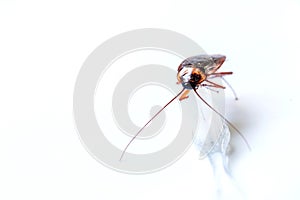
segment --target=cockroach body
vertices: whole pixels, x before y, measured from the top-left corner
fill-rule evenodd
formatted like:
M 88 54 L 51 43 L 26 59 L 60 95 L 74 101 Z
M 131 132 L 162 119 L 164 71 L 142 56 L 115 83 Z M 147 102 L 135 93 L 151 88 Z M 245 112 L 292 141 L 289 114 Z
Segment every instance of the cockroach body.
M 132 142 L 153 119 L 172 102 L 178 97 L 180 101 L 188 98 L 188 94 L 192 89 L 200 99 L 211 109 L 216 113 L 232 128 L 242 137 L 250 151 L 251 149 L 246 139 L 238 129 L 228 120 L 219 112 L 214 108 L 204 99 L 200 95 L 196 90 L 200 87 L 225 89 L 225 87 L 209 80 L 220 76 L 224 81 L 223 76 L 232 74 L 232 72 L 216 72 L 222 65 L 226 61 L 226 56 L 217 54 L 214 55 L 199 55 L 187 58 L 179 65 L 177 75 L 177 84 L 182 84 L 183 88 L 181 91 L 164 106 L 143 126 L 129 142 L 124 149 L 121 155 L 120 159 L 121 161 L 127 149 Z M 236 94 L 230 85 L 225 81 L 233 91 L 236 101 L 237 99 Z

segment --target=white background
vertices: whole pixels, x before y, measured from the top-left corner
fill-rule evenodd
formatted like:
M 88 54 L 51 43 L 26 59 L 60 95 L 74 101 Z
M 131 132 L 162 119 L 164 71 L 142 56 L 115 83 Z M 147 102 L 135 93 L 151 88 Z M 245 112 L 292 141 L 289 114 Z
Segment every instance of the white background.
M 199 43 L 209 53 L 221 53 L 226 55 L 228 59 L 222 70 L 232 70 L 235 74 L 228 79 L 234 87 L 241 99 L 236 103 L 228 96 L 227 117 L 243 131 L 254 151 L 248 152 L 240 137 L 233 135 L 233 152 L 230 158 L 230 166 L 234 177 L 250 199 L 300 199 L 299 182 L 300 174 L 299 154 L 299 131 L 297 131 L 299 107 L 298 73 L 300 45 L 299 34 L 300 4 L 298 0 L 275 1 L 193 1 L 189 0 L 145 1 L 130 0 L 126 1 L 50 1 L 46 3 L 35 1 L 0 0 L 0 192 L 0 199 L 174 199 L 210 199 L 214 191 L 212 170 L 207 160 L 198 160 L 193 148 L 179 161 L 165 170 L 152 174 L 136 176 L 118 173 L 101 165 L 88 154 L 77 135 L 72 114 L 72 95 L 76 77 L 84 60 L 97 46 L 114 35 L 134 29 L 151 27 L 169 29 L 182 33 Z

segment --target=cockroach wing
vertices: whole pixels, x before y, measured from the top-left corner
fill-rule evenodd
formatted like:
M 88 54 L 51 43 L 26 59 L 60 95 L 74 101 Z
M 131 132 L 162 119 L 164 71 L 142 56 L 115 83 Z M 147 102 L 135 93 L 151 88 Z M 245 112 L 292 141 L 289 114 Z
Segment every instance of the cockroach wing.
M 207 75 L 209 75 L 217 71 L 221 66 L 224 62 L 226 58 L 226 56 L 217 54 L 215 55 L 199 55 L 191 57 L 188 58 L 183 61 L 178 68 L 178 72 L 179 71 L 184 68 L 198 68 Z

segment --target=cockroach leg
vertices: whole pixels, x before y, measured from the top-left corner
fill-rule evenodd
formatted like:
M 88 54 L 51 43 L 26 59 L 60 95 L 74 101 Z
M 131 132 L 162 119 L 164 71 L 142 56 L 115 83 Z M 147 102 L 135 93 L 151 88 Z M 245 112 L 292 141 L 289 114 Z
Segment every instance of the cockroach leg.
M 202 84 L 202 86 L 214 87 L 224 89 L 226 88 L 223 86 L 208 80 L 204 80 L 207 82 L 211 84 L 211 85 L 206 84 Z
M 234 73 L 232 72 L 215 72 L 217 73 L 213 73 L 209 75 L 215 75 L 213 76 L 218 77 L 226 75 L 231 75 Z
M 220 92 L 217 90 L 215 90 L 209 87 L 207 87 L 204 85 L 205 88 L 213 92 L 218 93 Z M 202 86 L 203 86 L 203 85 L 202 84 Z
M 231 75 L 234 73 L 232 72 L 218 72 L 210 74 L 208 78 L 211 79 L 218 77 L 220 77 L 226 84 L 227 85 L 228 85 L 232 92 L 235 98 L 235 100 L 238 100 L 237 94 L 236 93 L 232 86 L 229 84 L 223 76 L 227 75 Z
M 181 96 L 180 96 L 179 100 L 181 101 L 188 98 L 189 96 L 188 95 L 190 91 L 191 90 L 185 90 Z

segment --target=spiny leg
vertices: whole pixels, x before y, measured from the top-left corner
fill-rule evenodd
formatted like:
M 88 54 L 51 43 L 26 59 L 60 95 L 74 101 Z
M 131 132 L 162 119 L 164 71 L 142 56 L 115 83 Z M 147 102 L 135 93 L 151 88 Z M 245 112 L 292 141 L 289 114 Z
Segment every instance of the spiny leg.
M 234 73 L 232 72 L 216 72 L 209 75 L 213 77 L 209 77 L 211 78 L 220 77 L 227 75 L 231 75 Z
M 188 95 L 190 91 L 191 90 L 185 90 L 182 94 L 179 99 L 181 101 L 188 98 L 189 96 Z
M 213 87 L 218 88 L 225 89 L 225 87 L 223 86 L 208 80 L 204 80 L 207 82 L 211 84 L 212 85 L 206 84 L 201 84 L 201 86 Z
M 218 73 L 213 73 L 207 78 L 212 79 L 218 77 L 220 77 L 231 90 L 235 98 L 235 100 L 239 100 L 238 99 L 237 95 L 234 89 L 233 88 L 229 83 L 223 76 L 227 75 L 231 75 L 234 73 L 232 72 L 216 72 Z

